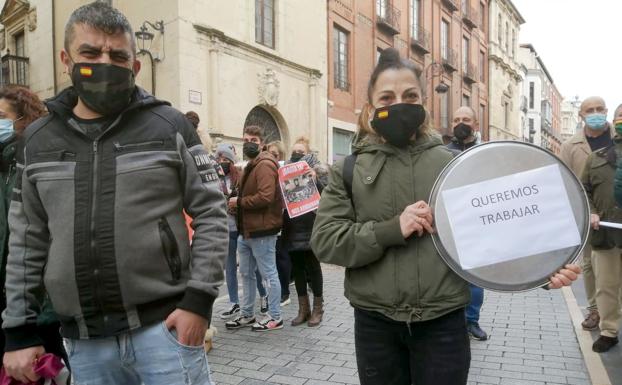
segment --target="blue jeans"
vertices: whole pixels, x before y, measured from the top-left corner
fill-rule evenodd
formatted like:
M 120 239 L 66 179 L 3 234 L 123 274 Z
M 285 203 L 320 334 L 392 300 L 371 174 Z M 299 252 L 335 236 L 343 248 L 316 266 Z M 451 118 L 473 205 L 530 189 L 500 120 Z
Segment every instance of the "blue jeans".
M 65 339 L 74 385 L 106 385 L 113 384 L 136 385 L 144 384 L 151 385 L 213 385 L 203 344 L 197 347 L 181 345 L 177 340 L 175 331 L 169 331 L 162 322 L 112 337 L 89 340 Z
M 237 270 L 237 245 L 238 231 L 229 231 L 229 248 L 226 263 L 226 282 L 230 303 L 235 304 L 239 304 Z M 257 289 L 261 297 L 266 297 L 266 290 L 263 286 L 261 276 L 258 270 L 256 270 Z
M 258 269 L 266 284 L 266 288 L 268 291 L 268 299 L 269 315 L 274 319 L 281 319 L 280 303 L 281 289 L 278 275 L 276 267 L 276 260 L 275 249 L 277 235 L 261 237 L 245 239 L 240 235 L 238 239 L 238 252 L 240 260 L 240 273 L 242 278 L 243 294 L 241 306 L 241 312 L 243 316 L 250 317 L 254 315 L 256 270 Z
M 471 295 L 471 300 L 466 309 L 466 316 L 467 322 L 474 323 L 478 323 L 480 316 L 480 311 L 483 303 L 484 297 L 484 291 L 482 288 L 469 284 Z

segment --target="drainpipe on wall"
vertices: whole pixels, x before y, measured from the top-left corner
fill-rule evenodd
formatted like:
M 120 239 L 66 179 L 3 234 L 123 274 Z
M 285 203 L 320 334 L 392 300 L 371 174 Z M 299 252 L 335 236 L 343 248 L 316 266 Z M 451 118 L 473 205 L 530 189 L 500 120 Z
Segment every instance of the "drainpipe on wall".
M 53 53 L 52 57 L 53 63 L 53 82 L 54 96 L 56 96 L 58 89 L 57 79 L 57 75 L 56 54 L 57 56 L 56 47 L 56 27 L 55 20 L 56 22 L 55 7 L 55 0 L 50 0 L 52 5 L 52 41 Z

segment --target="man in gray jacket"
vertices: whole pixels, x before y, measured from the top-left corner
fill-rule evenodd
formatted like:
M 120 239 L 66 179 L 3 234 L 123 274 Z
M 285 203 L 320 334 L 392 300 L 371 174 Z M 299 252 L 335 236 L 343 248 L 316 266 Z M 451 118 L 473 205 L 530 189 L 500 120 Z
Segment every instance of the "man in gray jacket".
M 32 364 L 45 352 L 35 330 L 42 290 L 46 290 L 61 323 L 75 384 L 212 384 L 203 343 L 213 303 L 222 282 L 228 235 L 225 201 L 210 157 L 206 154 L 190 122 L 178 111 L 134 85 L 134 79 L 140 68 L 131 26 L 123 14 L 102 2 L 93 2 L 74 11 L 67 24 L 61 59 L 74 84 L 47 103 L 49 115 L 33 123 L 24 133 L 25 151 L 17 166 L 18 174 L 9 215 L 10 235 L 6 286 L 7 308 L 3 315 L 3 327 L 6 337 L 4 367 L 9 375 L 22 382 L 37 381 Z M 183 210 L 193 218 L 194 237 L 190 249 Z

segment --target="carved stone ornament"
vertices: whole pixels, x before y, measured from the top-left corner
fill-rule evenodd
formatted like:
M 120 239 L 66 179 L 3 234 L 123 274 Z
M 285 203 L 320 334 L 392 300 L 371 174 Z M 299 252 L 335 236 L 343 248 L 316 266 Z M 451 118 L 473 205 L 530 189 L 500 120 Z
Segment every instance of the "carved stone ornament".
M 37 27 L 37 15 L 36 8 L 33 8 L 29 10 L 27 17 L 27 23 L 29 31 L 34 31 Z
M 6 33 L 5 29 L 1 29 L 3 30 L 0 30 L 0 51 L 4 51 L 6 47 Z
M 274 107 L 278 104 L 279 88 L 279 81 L 276 77 L 276 74 L 274 70 L 267 68 L 264 74 L 258 74 L 258 82 L 259 104 L 263 104 Z

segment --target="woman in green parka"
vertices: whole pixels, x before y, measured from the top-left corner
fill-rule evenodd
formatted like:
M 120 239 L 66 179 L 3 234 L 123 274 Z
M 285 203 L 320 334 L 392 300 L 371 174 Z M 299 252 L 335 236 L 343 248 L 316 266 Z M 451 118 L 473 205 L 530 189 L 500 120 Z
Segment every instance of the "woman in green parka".
M 469 301 L 468 285 L 444 263 L 434 247 L 430 234 L 434 232 L 432 211 L 426 202 L 437 177 L 453 156 L 431 128 L 429 114 L 423 106 L 423 89 L 412 62 L 401 59 L 395 49 L 389 48 L 382 52 L 368 85 L 369 119 L 359 119 L 359 142 L 355 146 L 356 161 L 349 193 L 343 174 L 344 162 L 339 162 L 332 168 L 329 185 L 324 189 L 314 226 L 311 242 L 313 250 L 321 261 L 346 267 L 345 294 L 354 308 L 354 335 L 359 378 L 362 385 L 458 385 L 467 383 L 470 360 L 470 350 L 465 318 L 465 307 Z M 569 285 L 579 271 L 578 266 L 568 265 L 551 279 L 551 288 Z
M 16 178 L 16 156 L 21 156 L 23 149 L 21 137 L 25 128 L 31 123 L 46 114 L 45 107 L 36 94 L 23 87 L 8 87 L 0 90 L 0 179 L 0 255 L 1 259 L 0 268 L 0 278 L 3 291 L 0 300 L 1 312 L 6 308 L 5 285 L 9 235 L 8 214 L 12 193 Z M 59 330 L 60 325 L 53 311 L 50 303 L 46 300 L 43 304 L 43 310 L 38 320 L 38 331 L 44 343 L 46 352 L 53 353 L 67 360 Z M 0 333 L 2 352 L 4 352 L 4 334 Z

